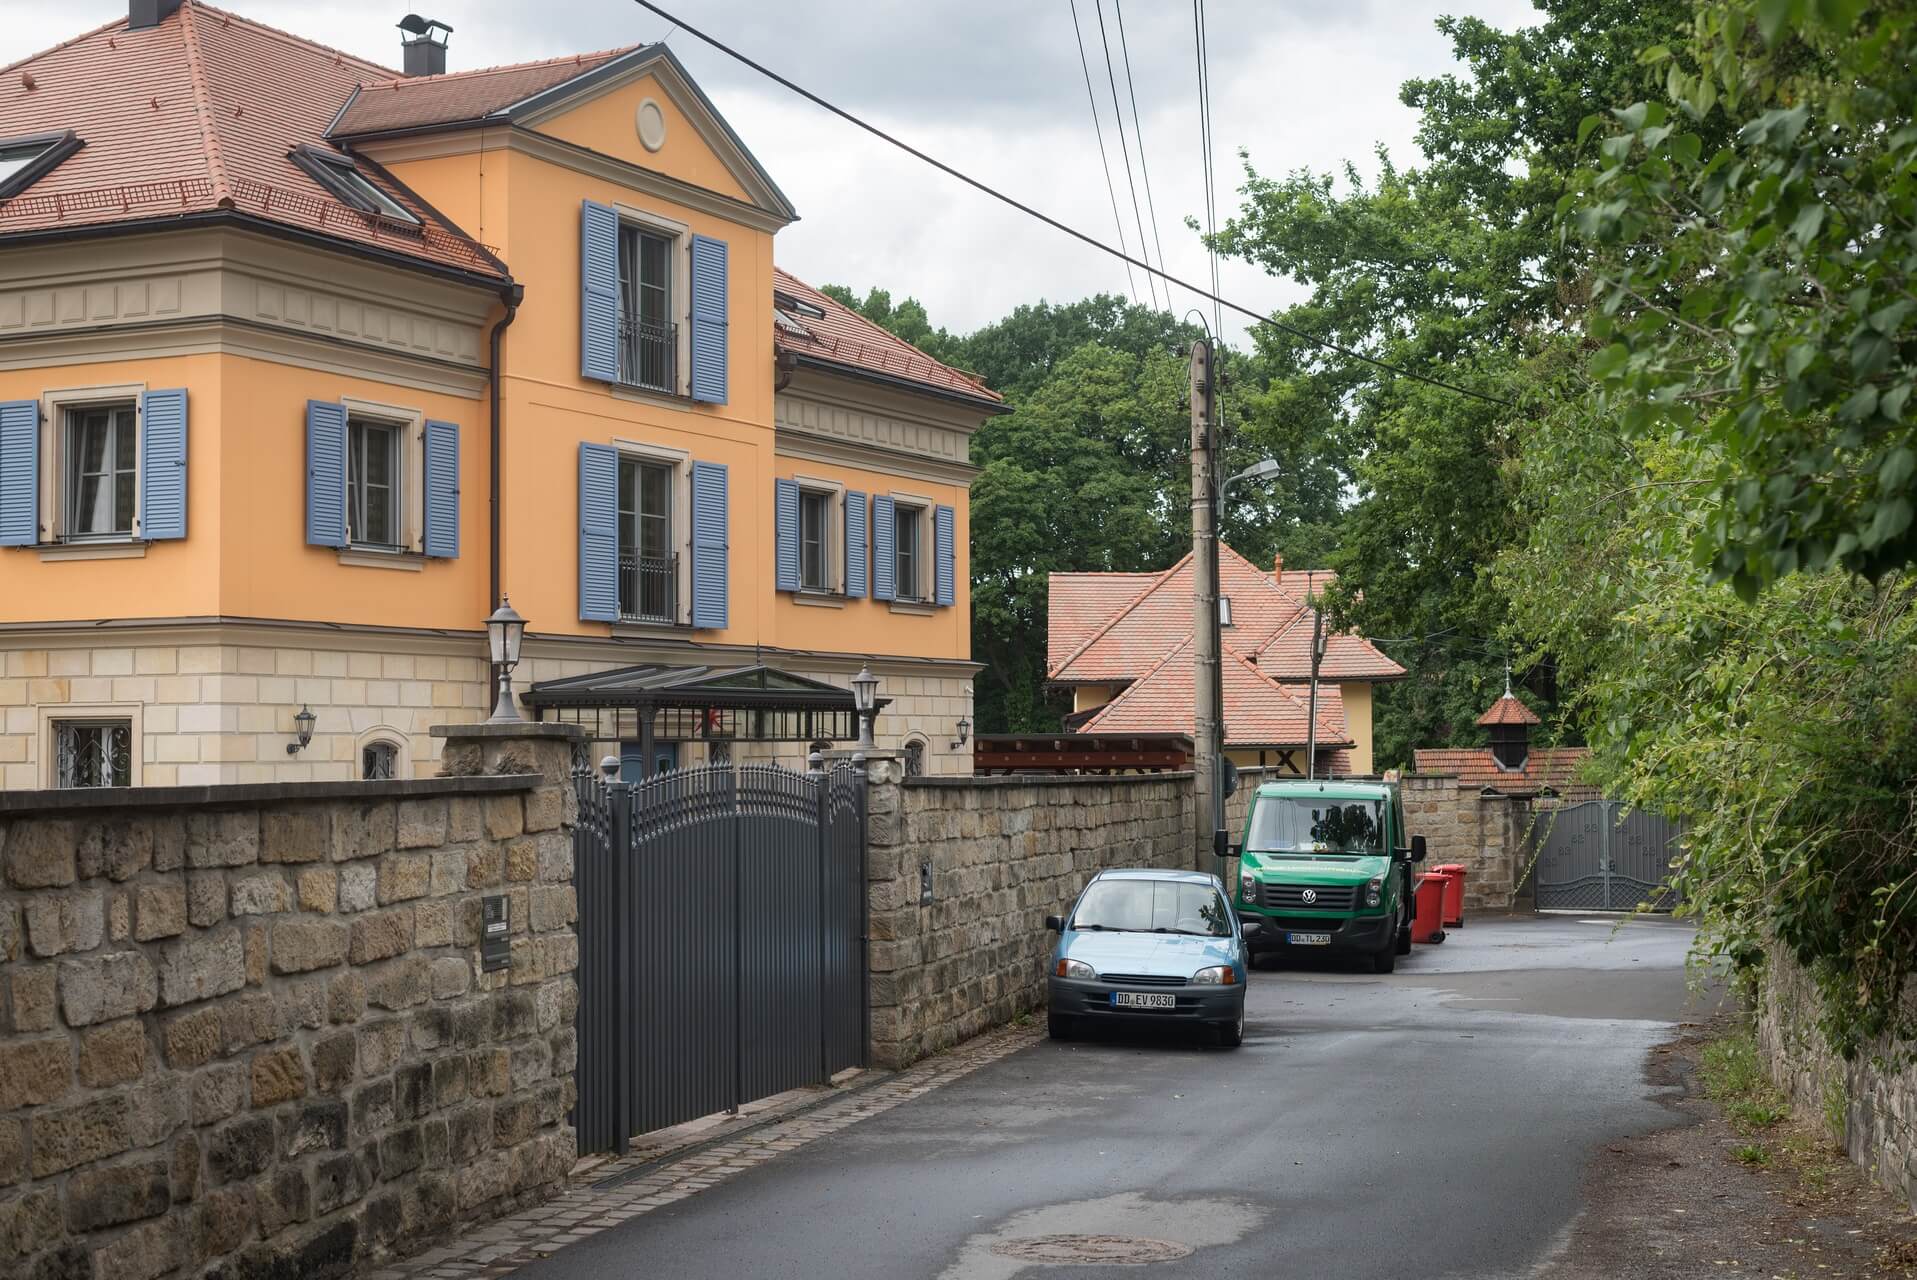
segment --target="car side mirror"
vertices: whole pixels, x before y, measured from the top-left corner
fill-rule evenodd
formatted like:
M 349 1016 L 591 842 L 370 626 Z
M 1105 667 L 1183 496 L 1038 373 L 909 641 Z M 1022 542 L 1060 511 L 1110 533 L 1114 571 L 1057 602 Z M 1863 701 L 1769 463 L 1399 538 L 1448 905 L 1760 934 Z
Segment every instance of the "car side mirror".
M 1415 863 L 1423 862 L 1426 858 L 1427 850 L 1426 836 L 1420 834 L 1411 836 L 1410 851 L 1411 861 Z
M 1063 932 L 1064 925 L 1062 917 L 1055 915 L 1047 915 L 1045 918 L 1045 925 L 1048 930 L 1059 933 Z

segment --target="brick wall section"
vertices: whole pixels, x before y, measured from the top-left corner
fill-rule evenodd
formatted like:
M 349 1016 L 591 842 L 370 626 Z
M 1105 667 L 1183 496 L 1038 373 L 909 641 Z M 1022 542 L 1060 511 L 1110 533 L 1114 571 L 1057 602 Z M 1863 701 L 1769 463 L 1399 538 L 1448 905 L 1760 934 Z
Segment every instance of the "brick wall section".
M 576 998 L 567 740 L 554 736 L 523 741 L 449 738 L 446 760 L 470 778 L 0 796 L 0 1222 L 0 1274 L 39 1280 L 158 1280 L 162 1277 L 330 1277 L 541 1195 L 562 1182 L 576 1155 L 569 1126 Z M 509 897 L 512 968 L 480 973 L 477 948 L 483 895 Z
M 1823 1003 L 1806 973 L 1786 951 L 1774 944 L 1769 950 L 1757 1018 L 1757 1039 L 1773 1079 L 1807 1118 L 1826 1119 L 1833 1110 L 1842 1117 L 1843 1132 L 1830 1135 L 1842 1143 L 1850 1159 L 1917 1211 L 1917 1043 L 1882 1040 L 1862 1046 L 1855 1060 L 1848 1063 L 1830 1050 L 1818 1027 Z
M 1114 867 L 1191 867 L 1196 839 L 1191 774 L 1094 777 L 919 779 L 901 786 L 896 760 L 874 760 L 869 794 L 870 968 L 873 1059 L 877 1065 L 902 1066 L 1043 1005 L 1043 966 L 1054 937 L 1043 927 L 1044 916 L 1064 912 L 1096 871 Z M 1231 802 L 1228 821 L 1235 840 L 1260 774 L 1253 770 Z M 920 905 L 920 865 L 931 867 L 932 904 Z M 1224 874 L 1223 863 L 1205 868 Z

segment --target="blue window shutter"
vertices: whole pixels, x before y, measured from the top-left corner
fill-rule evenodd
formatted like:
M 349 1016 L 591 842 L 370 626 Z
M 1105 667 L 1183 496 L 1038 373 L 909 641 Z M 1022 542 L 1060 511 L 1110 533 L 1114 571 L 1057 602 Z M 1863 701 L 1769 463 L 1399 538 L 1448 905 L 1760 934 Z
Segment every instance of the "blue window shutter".
M 875 600 L 890 601 L 896 597 L 895 504 L 891 497 L 875 496 L 872 500 L 872 536 L 873 558 L 872 596 Z
M 457 558 L 460 552 L 460 441 L 458 424 L 428 419 L 424 425 L 424 494 L 423 551 L 428 557 Z
M 845 497 L 845 595 L 850 598 L 862 598 L 866 595 L 868 580 L 867 511 L 865 493 L 851 490 Z
M 935 603 L 940 606 L 951 606 L 955 604 L 955 535 L 954 508 L 940 504 L 934 511 L 935 576 Z
M 620 295 L 618 250 L 619 218 L 613 207 L 586 200 L 582 205 L 582 265 L 581 272 L 582 326 L 581 337 L 582 377 L 616 383 L 620 377 L 619 350 Z
M 691 474 L 692 576 L 691 626 L 701 629 L 724 629 L 729 623 L 728 544 L 728 468 L 723 464 L 694 461 Z
M 146 391 L 141 407 L 139 536 L 146 540 L 179 539 L 186 537 L 187 469 L 187 392 L 183 389 Z
M 728 243 L 696 234 L 691 237 L 690 393 L 693 400 L 721 404 L 728 400 L 727 365 Z
M 341 548 L 347 546 L 346 491 L 347 457 L 347 420 L 344 405 L 310 400 L 307 405 L 307 544 Z
M 0 402 L 0 546 L 31 546 L 39 541 L 38 521 L 40 412 L 38 401 Z
M 580 531 L 579 572 L 579 615 L 582 620 L 615 622 L 618 614 L 618 520 L 617 500 L 618 452 L 609 446 L 581 443 L 579 457 L 579 509 Z
M 786 479 L 775 479 L 775 591 L 796 592 L 801 588 L 799 512 L 800 496 L 798 483 Z

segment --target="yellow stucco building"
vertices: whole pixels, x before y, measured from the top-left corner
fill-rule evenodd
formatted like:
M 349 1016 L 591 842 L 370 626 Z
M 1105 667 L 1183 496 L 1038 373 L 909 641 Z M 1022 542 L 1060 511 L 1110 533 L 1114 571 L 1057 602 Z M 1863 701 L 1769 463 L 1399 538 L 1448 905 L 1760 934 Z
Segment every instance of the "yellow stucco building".
M 869 664 L 883 681 L 880 739 L 930 772 L 964 770 L 957 723 L 969 715 L 968 440 L 999 399 L 774 268 L 774 237 L 797 213 L 663 45 L 449 75 L 436 32 L 408 40 L 406 76 L 191 0 L 132 0 L 129 16 L 14 66 L 0 102 L 0 776 L 4 786 L 227 783 L 433 772 L 432 723 L 484 718 L 492 704 L 482 623 L 502 592 L 529 621 L 520 691 L 636 668 L 668 686 L 764 667 L 805 699 Z M 651 723 L 652 767 L 739 754 L 799 759 L 813 743 L 803 725 L 680 708 Z M 632 701 L 533 698 L 541 713 L 581 719 L 629 758 L 641 735 Z M 844 716 L 803 722 L 843 746 Z

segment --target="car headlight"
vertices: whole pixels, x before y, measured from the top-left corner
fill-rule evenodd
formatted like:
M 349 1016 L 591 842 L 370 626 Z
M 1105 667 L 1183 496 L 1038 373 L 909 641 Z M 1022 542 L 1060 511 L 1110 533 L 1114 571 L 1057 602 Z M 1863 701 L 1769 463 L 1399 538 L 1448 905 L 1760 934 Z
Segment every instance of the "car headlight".
M 1057 963 L 1054 975 L 1062 978 L 1093 979 L 1097 976 L 1094 970 L 1088 964 L 1067 958 L 1061 958 Z
M 1235 985 L 1237 980 L 1232 966 L 1214 966 L 1199 970 L 1190 978 L 1190 985 Z
M 1371 879 L 1368 884 L 1365 899 L 1367 907 L 1375 908 L 1381 905 L 1384 876 L 1379 876 Z
M 1257 880 L 1253 874 L 1247 872 L 1241 875 L 1241 895 L 1243 900 L 1247 902 L 1254 902 L 1256 897 Z

